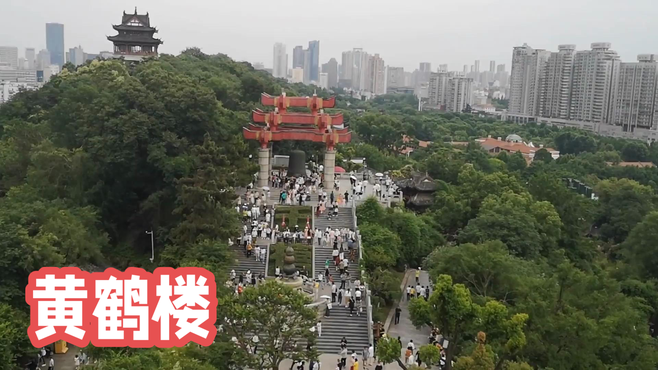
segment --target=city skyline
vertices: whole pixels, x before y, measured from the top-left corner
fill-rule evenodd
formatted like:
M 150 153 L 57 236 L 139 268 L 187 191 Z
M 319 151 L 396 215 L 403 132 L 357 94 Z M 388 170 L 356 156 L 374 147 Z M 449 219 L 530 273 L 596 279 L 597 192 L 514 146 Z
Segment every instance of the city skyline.
M 340 59 L 342 51 L 359 48 L 380 54 L 388 65 L 414 70 L 420 62 L 430 62 L 434 66 L 448 64 L 450 70 L 459 71 L 464 64 L 472 65 L 476 59 L 481 61 L 480 70 L 489 70 L 485 66 L 487 61 L 511 65 L 510 48 L 527 42 L 537 48 L 547 49 L 565 43 L 576 44 L 578 49 L 585 49 L 593 40 L 608 41 L 614 44 L 622 60 L 633 60 L 636 55 L 658 52 L 658 42 L 646 41 L 643 35 L 658 11 L 642 5 L 649 2 L 640 0 L 629 5 L 607 0 L 597 2 L 597 6 L 560 15 L 560 3 L 573 8 L 573 3 L 562 0 L 548 4 L 532 4 L 518 0 L 493 3 L 487 0 L 472 0 L 467 9 L 480 8 L 487 11 L 473 13 L 468 25 L 457 25 L 457 17 L 439 22 L 431 22 L 437 15 L 465 10 L 463 3 L 446 4 L 420 0 L 405 3 L 405 8 L 383 6 L 374 9 L 370 1 L 348 3 L 351 11 L 346 13 L 344 6 L 327 7 L 319 13 L 328 19 L 342 18 L 345 24 L 355 24 L 359 27 L 319 27 L 315 17 L 306 17 L 308 10 L 304 2 L 296 1 L 285 7 L 257 0 L 253 3 L 217 3 L 203 1 L 186 4 L 185 11 L 196 15 L 192 21 L 180 16 L 181 6 L 149 0 L 85 3 L 80 0 L 62 1 L 35 0 L 29 4 L 14 1 L 2 6 L 10 17 L 0 25 L 0 38 L 5 46 L 17 46 L 22 56 L 25 48 L 46 49 L 42 30 L 45 23 L 60 23 L 65 25 L 65 49 L 80 45 L 86 50 L 93 53 L 111 49 L 111 44 L 104 37 L 112 34 L 111 25 L 116 23 L 116 14 L 124 10 L 130 11 L 136 6 L 142 11 L 148 11 L 156 22 L 165 43 L 161 48 L 162 53 L 177 54 L 187 47 L 196 46 L 209 54 L 221 52 L 237 60 L 244 60 L 252 63 L 263 62 L 268 69 L 272 67 L 271 47 L 276 41 L 290 46 L 307 44 L 310 39 L 322 42 L 319 65 L 333 58 Z M 539 27 L 540 22 L 559 17 L 562 23 L 558 30 Z M 523 33 L 511 32 L 503 14 L 516 14 L 514 27 L 524 29 Z M 268 24 L 277 19 L 281 26 L 267 32 L 247 25 Z M 500 20 L 492 19 L 490 10 L 502 15 Z M 448 32 L 459 27 L 467 27 L 468 32 Z M 614 28 L 602 20 L 616 19 Z M 398 27 L 386 27 L 393 21 Z M 495 33 L 495 37 L 485 38 Z M 367 16 L 376 13 L 377 17 Z

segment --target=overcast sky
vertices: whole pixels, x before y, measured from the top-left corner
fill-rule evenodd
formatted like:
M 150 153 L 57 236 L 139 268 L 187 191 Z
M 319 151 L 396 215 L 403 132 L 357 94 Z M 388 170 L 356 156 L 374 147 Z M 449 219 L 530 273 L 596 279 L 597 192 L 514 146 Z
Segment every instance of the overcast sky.
M 576 44 L 579 49 L 588 49 L 591 42 L 608 41 L 625 61 L 634 61 L 639 53 L 658 53 L 658 38 L 653 34 L 658 16 L 658 3 L 654 0 L 379 0 L 150 0 L 0 0 L 0 46 L 19 46 L 21 56 L 25 47 L 45 48 L 45 22 L 64 23 L 66 49 L 79 45 L 89 54 L 112 49 L 105 36 L 115 34 L 110 25 L 120 23 L 122 11 L 133 12 L 136 5 L 140 13 L 150 12 L 151 24 L 159 29 L 159 36 L 164 42 L 160 52 L 177 54 L 187 47 L 197 46 L 207 53 L 225 53 L 235 59 L 272 65 L 272 49 L 275 41 L 287 44 L 290 64 L 292 60 L 292 48 L 296 45 L 307 47 L 309 40 L 320 39 L 320 62 L 324 63 L 334 56 L 340 62 L 341 52 L 359 47 L 372 54 L 379 53 L 387 65 L 413 70 L 423 61 L 431 62 L 434 70 L 441 64 L 447 63 L 450 70 L 462 70 L 464 64 L 472 65 L 475 59 L 481 60 L 480 70 L 488 70 L 490 60 L 506 64 L 509 72 L 512 47 L 527 43 L 532 47 L 556 50 L 558 44 Z

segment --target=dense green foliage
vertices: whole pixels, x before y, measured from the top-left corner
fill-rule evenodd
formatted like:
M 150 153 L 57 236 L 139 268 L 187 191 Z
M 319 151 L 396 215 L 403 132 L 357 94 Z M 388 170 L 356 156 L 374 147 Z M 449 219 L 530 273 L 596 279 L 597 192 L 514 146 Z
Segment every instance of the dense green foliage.
M 248 184 L 257 165 L 249 160 L 255 146 L 241 140 L 241 127 L 247 121 L 250 108 L 257 107 L 261 92 L 278 94 L 283 86 L 290 95 L 313 93 L 303 85 L 290 86 L 245 63 L 238 63 L 223 55 L 207 56 L 193 48 L 176 57 L 163 55 L 159 59 L 137 64 L 125 64 L 120 61 L 94 61 L 78 68 L 65 70 L 39 90 L 20 93 L 9 103 L 0 106 L 0 288 L 0 363 L 9 367 L 14 361 L 36 353 L 25 336 L 28 320 L 24 292 L 29 273 L 45 266 L 78 266 L 87 270 L 133 266 L 151 270 L 159 266 L 201 266 L 213 271 L 221 287 L 228 265 L 234 261 L 225 242 L 239 232 L 240 220 L 233 207 L 235 187 Z M 176 357 L 193 350 L 173 352 L 156 350 L 130 351 L 134 356 L 115 356 L 112 351 L 99 352 L 98 357 L 108 359 L 103 368 L 176 368 Z M 190 362 L 180 361 L 181 369 L 228 368 L 232 361 L 231 343 L 219 343 L 190 355 Z M 155 262 L 149 262 L 151 242 L 144 230 L 153 230 L 155 237 Z
M 522 126 L 466 115 L 416 111 L 414 98 L 386 95 L 357 105 L 366 111 L 354 117 L 358 141 L 341 149 L 347 158 L 371 151 L 377 151 L 369 165 L 380 171 L 388 170 L 397 175 L 413 171 L 426 172 L 439 182 L 434 203 L 424 214 L 415 215 L 400 209 L 381 209 L 375 201 L 368 201 L 358 208 L 363 237 L 366 269 L 373 271 L 384 270 L 422 261 L 440 287 L 445 285 L 446 275 L 452 279 L 459 294 L 443 296 L 442 301 L 415 301 L 412 306 L 416 324 L 434 324 L 456 344 L 452 350 L 461 368 L 528 368 L 524 361 L 535 368 L 574 369 L 588 368 L 653 369 L 658 365 L 657 344 L 651 329 L 655 325 L 658 297 L 654 234 L 658 224 L 656 193 L 658 189 L 658 168 L 615 165 L 622 161 L 658 161 L 658 145 L 601 137 L 579 131 L 530 124 Z M 476 316 L 490 303 L 496 303 L 513 315 L 527 315 L 522 332 L 525 344 L 507 352 L 495 328 L 486 328 Z M 493 158 L 473 140 L 489 136 L 503 138 L 518 133 L 525 141 L 561 150 L 560 159 L 553 160 L 547 150 L 538 150 L 532 163 L 528 164 L 520 153 L 501 153 Z M 476 366 L 470 353 L 477 330 L 488 332 L 487 350 L 491 358 L 482 366 Z M 565 178 L 577 179 L 592 187 L 598 199 L 587 199 L 565 185 Z M 413 242 L 421 225 L 429 226 L 422 233 L 423 249 Z M 417 149 L 409 157 L 397 153 L 404 145 Z M 416 148 L 415 139 L 434 141 L 428 148 Z M 412 137 L 405 144 L 403 134 Z M 367 124 L 367 130 L 362 129 L 359 123 Z
M 658 145 L 600 137 L 584 132 L 532 124 L 522 126 L 469 115 L 417 111 L 415 97 L 386 95 L 365 102 L 339 96 L 338 105 L 355 132 L 355 142 L 339 147 L 338 161 L 366 156 L 369 167 L 402 175 L 414 170 L 429 174 L 439 182 L 434 204 L 420 216 L 400 207 L 385 209 L 371 199 L 357 209 L 367 277 L 376 299 L 391 304 L 400 288 L 394 271 L 423 264 L 438 284 L 428 307 L 423 301 L 413 301 L 415 323 L 437 325 L 453 342 L 451 353 L 465 369 L 494 364 L 511 369 L 543 368 L 562 369 L 655 369 L 658 364 L 657 344 L 648 327 L 655 325 L 658 296 L 656 249 L 658 168 L 615 165 L 623 161 L 658 161 Z M 239 217 L 233 208 L 234 188 L 249 182 L 256 165 L 248 159 L 257 145 L 243 141 L 239 132 L 262 93 L 312 94 L 311 87 L 288 84 L 223 55 L 207 56 L 193 48 L 176 57 L 168 56 L 135 65 L 117 61 L 93 62 L 61 73 L 40 90 L 23 92 L 0 108 L 0 334 L 0 364 L 11 364 L 18 358 L 36 353 L 23 334 L 29 321 L 23 292 L 29 273 L 44 266 L 78 266 L 90 270 L 112 267 L 202 266 L 216 274 L 219 288 L 232 257 L 225 241 L 238 233 Z M 238 350 L 226 335 L 207 348 L 191 346 L 174 350 L 88 349 L 107 369 L 142 368 L 227 369 L 258 364 Z M 472 140 L 484 137 L 504 137 L 516 133 L 528 141 L 561 151 L 556 161 L 540 149 L 531 165 L 519 153 L 491 156 Z M 599 200 L 586 199 L 564 185 L 564 178 L 575 178 L 592 187 Z M 275 146 L 275 152 L 301 147 L 316 159 L 321 145 L 287 143 Z M 218 296 L 244 314 L 249 301 L 234 301 L 221 287 Z M 275 303 L 305 317 L 299 299 Z M 476 347 L 473 338 L 480 329 L 488 334 L 486 353 Z M 416 147 L 416 139 L 434 143 L 407 156 L 399 153 L 404 147 Z M 150 263 L 150 239 L 143 231 L 153 230 L 156 237 L 156 261 Z

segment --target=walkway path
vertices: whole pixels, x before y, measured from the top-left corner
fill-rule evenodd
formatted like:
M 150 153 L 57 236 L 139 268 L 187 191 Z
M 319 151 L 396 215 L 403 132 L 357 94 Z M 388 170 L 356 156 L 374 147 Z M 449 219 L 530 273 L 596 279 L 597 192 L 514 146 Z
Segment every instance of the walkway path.
M 416 329 L 412 323 L 408 309 L 409 305 L 405 291 L 402 296 L 399 306 L 402 309 L 399 324 L 395 324 L 393 319 L 391 322 L 387 334 L 391 337 L 396 338 L 400 336 L 403 348 L 412 339 L 417 348 L 428 343 L 430 332 L 430 328 L 426 326 Z M 415 277 L 416 269 L 412 270 L 409 270 L 405 276 L 406 282 L 405 288 L 410 285 L 416 286 Z M 421 271 L 420 278 L 420 286 L 430 286 L 430 281 L 429 274 L 425 271 Z M 405 347 L 400 355 L 403 357 Z

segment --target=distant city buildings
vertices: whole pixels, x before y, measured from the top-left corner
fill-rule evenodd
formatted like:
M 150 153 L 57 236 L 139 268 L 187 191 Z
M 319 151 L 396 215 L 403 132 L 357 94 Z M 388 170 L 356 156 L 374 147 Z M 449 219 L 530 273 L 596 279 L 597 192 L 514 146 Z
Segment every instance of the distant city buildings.
M 473 79 L 462 76 L 454 72 L 438 72 L 436 73 L 431 73 L 427 87 L 428 108 L 440 109 L 449 112 L 462 112 L 467 106 L 472 104 L 473 95 L 474 91 L 473 86 Z
M 43 70 L 51 65 L 51 60 L 49 51 L 45 49 L 42 49 L 38 54 L 37 56 L 36 63 L 37 70 Z
M 368 80 L 369 84 L 369 91 L 376 95 L 381 95 L 386 93 L 386 71 L 384 61 L 379 55 L 380 54 L 376 54 L 369 58 L 369 64 L 368 68 L 369 76 Z
M 316 40 L 309 42 L 308 53 L 305 57 L 309 58 L 308 64 L 310 69 L 309 74 L 310 81 L 319 81 L 319 67 L 320 65 L 319 60 L 320 46 L 320 42 Z
M 46 41 L 47 49 L 50 54 L 50 59 L 51 63 L 57 65 L 61 68 L 65 63 L 64 24 L 54 23 L 46 23 Z
M 303 49 L 303 47 L 298 45 L 293 50 L 293 58 L 292 65 L 293 71 L 297 68 L 302 69 L 303 83 L 308 84 L 319 84 L 319 75 L 320 71 L 319 58 L 319 41 L 315 40 L 309 42 L 309 46 L 308 49 Z M 294 75 L 290 77 L 294 79 Z
M 658 62 L 655 54 L 638 55 L 638 62 L 622 62 L 608 42 L 591 43 L 591 50 L 576 51 L 576 45 L 560 45 L 556 53 L 524 45 L 513 49 L 511 84 L 509 98 L 509 110 L 505 119 L 516 122 L 536 122 L 583 129 L 609 136 L 634 138 L 655 141 L 658 137 Z
M 36 56 L 35 49 L 33 48 L 26 48 L 25 51 L 25 57 L 27 65 L 27 69 L 36 69 Z
M 275 43 L 273 50 L 273 66 L 272 73 L 274 77 L 279 78 L 287 78 L 288 72 L 288 57 L 286 47 L 286 45 L 282 43 Z
M 322 72 L 327 74 L 327 88 L 334 88 L 338 86 L 339 78 L 339 66 L 337 61 L 335 58 L 331 58 L 328 62 L 322 65 Z
M 302 46 L 300 45 L 301 46 L 296 46 L 293 50 L 293 61 L 292 68 L 303 68 L 304 64 L 304 50 Z
M 16 47 L 4 46 L 0 46 L 0 66 L 12 68 L 17 69 L 18 67 L 18 48 Z
M 319 75 L 319 87 L 326 89 L 330 88 L 329 87 L 329 82 L 328 73 L 321 72 Z
M 393 67 L 389 66 L 387 69 L 387 83 L 386 87 L 388 92 L 393 92 L 400 88 L 407 86 L 405 82 L 405 75 L 404 68 L 400 67 Z
M 71 63 L 75 66 L 78 66 L 83 65 L 86 59 L 85 54 L 81 46 L 79 46 L 74 48 L 70 48 L 68 53 L 68 59 L 67 61 Z
M 621 63 L 617 88 L 613 103 L 612 124 L 621 126 L 625 132 L 632 131 L 636 127 L 657 129 L 658 125 L 658 56 L 654 54 L 638 55 L 638 62 Z
M 296 67 L 298 68 L 292 68 L 292 74 L 291 81 L 294 83 L 303 83 L 304 81 L 304 72 L 303 68 Z
M 0 80 L 0 104 L 6 103 L 16 94 L 22 90 L 31 90 L 36 88 L 35 86 L 24 82 L 16 82 L 4 81 Z
M 12 69 L 5 67 L 0 67 L 0 82 L 9 82 L 24 83 L 31 86 L 37 86 L 36 70 L 26 70 Z

